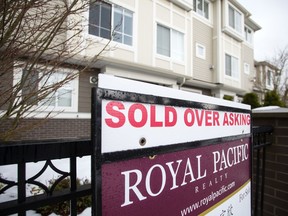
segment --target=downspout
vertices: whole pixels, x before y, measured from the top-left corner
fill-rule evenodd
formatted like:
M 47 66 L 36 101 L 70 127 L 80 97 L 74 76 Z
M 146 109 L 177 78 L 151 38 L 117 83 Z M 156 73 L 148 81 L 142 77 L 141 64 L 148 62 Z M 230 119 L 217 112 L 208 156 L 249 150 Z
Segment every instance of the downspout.
M 216 11 L 217 9 L 216 16 L 216 33 L 217 37 L 216 48 L 216 66 L 216 83 L 222 83 L 222 71 L 223 65 L 222 61 L 223 57 L 222 46 L 223 46 L 222 37 L 222 20 L 225 19 L 225 15 L 224 13 L 222 18 L 222 0 L 217 0 L 216 3 L 217 1 Z M 225 4 L 225 1 L 224 2 Z
M 180 90 L 183 85 L 185 84 L 186 80 L 186 78 L 184 77 L 182 77 L 182 81 L 183 82 L 179 83 L 179 85 L 178 89 Z

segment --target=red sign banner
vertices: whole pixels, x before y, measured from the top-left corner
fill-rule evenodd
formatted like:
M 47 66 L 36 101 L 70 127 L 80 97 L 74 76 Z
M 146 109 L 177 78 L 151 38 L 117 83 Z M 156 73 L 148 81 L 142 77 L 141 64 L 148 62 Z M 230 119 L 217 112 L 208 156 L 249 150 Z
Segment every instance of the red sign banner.
M 116 215 L 121 216 L 127 215 L 131 216 L 162 215 L 198 215 L 208 210 L 212 211 L 215 206 L 224 199 L 233 195 L 244 185 L 250 182 L 250 147 L 249 138 L 229 142 L 167 154 L 153 156 L 113 163 L 103 165 L 102 171 L 103 207 L 103 215 Z M 241 202 L 240 197 L 236 206 L 231 203 L 230 212 L 236 212 Z M 227 209 L 222 209 L 214 215 L 221 215 L 222 211 L 227 211 Z M 249 197 L 247 201 L 250 202 Z

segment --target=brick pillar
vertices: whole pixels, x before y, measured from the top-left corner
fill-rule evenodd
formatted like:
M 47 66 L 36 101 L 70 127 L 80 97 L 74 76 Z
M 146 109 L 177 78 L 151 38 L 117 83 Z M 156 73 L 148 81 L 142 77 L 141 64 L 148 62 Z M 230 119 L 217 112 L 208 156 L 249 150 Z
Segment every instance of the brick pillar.
M 253 125 L 256 126 L 267 125 L 271 125 L 274 127 L 273 140 L 273 145 L 266 147 L 266 171 L 265 178 L 264 195 L 264 199 L 263 216 L 288 216 L 288 113 L 253 113 Z

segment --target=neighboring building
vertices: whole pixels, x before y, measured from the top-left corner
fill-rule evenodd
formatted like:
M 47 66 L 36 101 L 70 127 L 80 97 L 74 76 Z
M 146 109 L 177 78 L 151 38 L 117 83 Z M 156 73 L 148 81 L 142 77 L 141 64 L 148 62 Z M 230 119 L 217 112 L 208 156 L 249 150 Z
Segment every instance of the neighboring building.
M 80 137 L 87 137 L 90 133 L 89 127 L 90 123 L 90 91 L 98 74 L 103 73 L 184 90 L 221 98 L 227 95 L 233 97 L 234 101 L 240 101 L 244 94 L 252 91 L 254 72 L 254 61 L 253 38 L 254 33 L 261 27 L 250 18 L 251 14 L 235 0 L 117 0 L 108 0 L 90 6 L 89 10 L 82 15 L 88 19 L 83 20 L 83 32 L 81 36 L 88 42 L 94 43 L 98 46 L 91 46 L 81 52 L 81 55 L 74 59 L 69 63 L 81 64 L 81 59 L 91 57 L 105 46 L 113 35 L 110 45 L 111 49 L 103 54 L 100 60 L 92 66 L 90 70 L 82 74 L 69 84 L 58 90 L 60 92 L 65 90 L 66 94 L 61 97 L 55 96 L 53 103 L 53 111 L 63 111 L 52 119 L 47 120 L 46 124 L 22 136 L 20 139 Z M 56 81 L 68 68 L 62 68 L 53 80 Z M 21 73 L 21 68 L 15 68 L 14 73 Z M 69 125 L 70 129 L 61 130 Z M 26 121 L 38 121 L 33 118 Z M 66 34 L 74 34 L 72 30 Z
M 253 91 L 258 94 L 259 100 L 260 98 L 260 103 L 263 103 L 265 95 L 266 92 L 274 90 L 274 83 L 275 77 L 276 77 L 279 70 L 277 67 L 266 61 L 263 61 L 259 62 L 255 61 L 255 72 L 256 70 L 254 81 Z

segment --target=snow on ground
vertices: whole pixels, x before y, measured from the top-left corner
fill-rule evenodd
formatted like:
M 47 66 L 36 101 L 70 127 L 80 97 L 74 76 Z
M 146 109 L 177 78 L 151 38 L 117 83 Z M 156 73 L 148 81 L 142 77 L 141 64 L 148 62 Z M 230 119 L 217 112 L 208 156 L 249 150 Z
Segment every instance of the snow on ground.
M 77 178 L 84 181 L 86 179 L 91 180 L 91 156 L 86 156 L 81 158 L 77 158 Z M 4 166 L 0 166 L 0 173 L 3 179 L 14 181 L 17 181 L 17 169 L 16 165 L 8 165 Z M 30 178 L 37 174 L 41 170 L 45 163 L 45 161 L 34 163 L 26 163 L 26 179 Z M 53 171 L 49 166 L 44 173 L 36 179 L 47 186 L 49 185 L 49 180 L 54 178 L 58 178 L 59 174 Z M 0 202 L 2 202 L 17 199 L 17 187 L 15 186 L 5 192 L 4 194 L 0 194 Z M 53 160 L 52 162 L 56 167 L 62 171 L 69 172 L 69 159 L 61 159 L 59 160 Z M 36 185 L 27 184 L 26 187 L 26 196 L 33 196 L 33 193 L 38 193 Z M 91 208 L 87 208 L 79 215 L 84 216 L 91 216 Z M 28 216 L 36 216 L 40 215 L 34 212 L 36 211 L 27 211 Z M 55 216 L 55 214 L 51 214 L 50 216 Z

